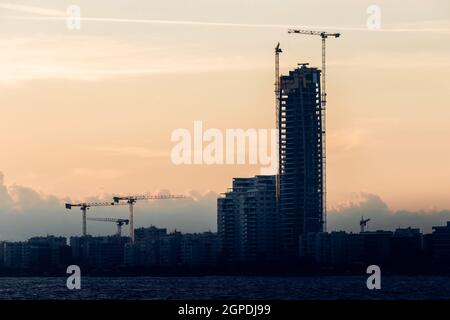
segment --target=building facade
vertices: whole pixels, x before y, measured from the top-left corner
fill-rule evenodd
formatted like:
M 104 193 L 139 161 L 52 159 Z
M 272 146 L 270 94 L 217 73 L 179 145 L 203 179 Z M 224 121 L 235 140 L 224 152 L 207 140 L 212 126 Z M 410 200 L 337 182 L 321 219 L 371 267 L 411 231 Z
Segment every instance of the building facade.
M 435 264 L 450 264 L 450 220 L 446 226 L 437 226 L 433 227 L 433 231 L 431 239 L 432 251 L 431 249 L 432 255 L 432 259 Z
M 276 190 L 276 176 L 257 176 L 253 178 L 234 178 L 232 190 L 226 193 L 219 198 L 217 203 L 218 213 L 218 233 L 220 257 L 228 261 L 239 261 L 243 262 L 262 261 L 268 261 L 274 258 L 276 251 L 277 229 Z
M 279 134 L 279 204 L 281 245 L 282 253 L 288 257 L 295 257 L 298 253 L 300 236 L 323 231 L 325 221 L 324 216 L 325 199 L 324 188 L 324 137 L 324 115 L 321 105 L 320 70 L 303 65 L 284 76 L 280 77 L 280 89 L 278 122 Z
M 166 261 L 171 259 L 170 247 L 171 237 L 167 233 L 167 229 L 163 228 L 158 228 L 153 226 L 135 229 L 135 242 L 126 243 L 124 250 L 124 262 L 127 267 L 135 267 L 150 266 L 154 267 L 160 265 L 161 260 Z M 165 243 L 163 250 L 163 258 L 161 255 L 161 243 Z
M 184 234 L 182 238 L 181 247 L 181 265 L 189 267 L 215 267 L 217 260 L 218 249 L 217 234 L 210 232 L 203 232 L 205 233 L 188 234 Z

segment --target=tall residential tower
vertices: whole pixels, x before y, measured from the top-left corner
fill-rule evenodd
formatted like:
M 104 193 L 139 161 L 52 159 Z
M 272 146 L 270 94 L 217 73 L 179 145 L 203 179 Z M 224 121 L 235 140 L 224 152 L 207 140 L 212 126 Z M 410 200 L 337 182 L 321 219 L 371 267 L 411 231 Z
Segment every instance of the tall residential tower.
M 222 259 L 226 261 L 239 262 L 269 262 L 276 258 L 277 227 L 276 204 L 276 191 L 275 193 L 276 181 L 275 176 L 257 176 L 252 178 L 233 178 L 233 188 L 224 194 L 217 200 L 219 249 Z
M 321 87 L 320 83 L 321 71 L 316 68 L 310 68 L 305 63 L 288 74 L 280 78 L 278 126 L 279 130 L 279 161 L 280 195 L 278 207 L 279 211 L 282 253 L 288 257 L 298 256 L 300 236 L 313 232 L 322 232 L 324 225 L 324 202 L 325 198 L 324 189 L 324 111 L 321 107 Z

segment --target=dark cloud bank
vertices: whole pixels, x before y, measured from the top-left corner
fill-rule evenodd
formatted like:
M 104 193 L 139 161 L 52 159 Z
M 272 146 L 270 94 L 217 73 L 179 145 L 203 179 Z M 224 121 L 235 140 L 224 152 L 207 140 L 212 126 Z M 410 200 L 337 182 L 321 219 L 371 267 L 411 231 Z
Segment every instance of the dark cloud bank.
M 412 227 L 419 228 L 424 232 L 431 232 L 433 226 L 445 225 L 447 221 L 450 221 L 450 210 L 418 211 L 404 211 L 406 210 L 394 211 L 390 210 L 385 202 L 378 196 L 373 194 L 361 193 L 362 201 L 333 209 L 328 212 L 328 220 L 329 230 L 341 230 L 357 232 L 360 230 L 359 223 L 361 216 L 372 219 L 369 223 L 369 231 L 380 230 L 394 230 L 399 227 Z
M 53 196 L 43 195 L 30 188 L 18 185 L 6 186 L 0 172 L 0 240 L 23 240 L 33 236 L 50 234 L 67 236 L 80 234 L 81 225 L 81 213 L 76 207 L 70 211 L 64 208 L 64 202 L 71 199 L 59 199 Z M 172 230 L 176 229 L 185 232 L 216 231 L 216 200 L 218 195 L 213 192 L 202 194 L 192 191 L 189 198 L 176 200 L 144 201 L 139 202 L 135 208 L 135 227 L 154 225 Z M 396 211 L 392 212 L 380 197 L 370 194 L 362 194 L 362 201 L 328 211 L 328 230 L 358 231 L 360 216 L 371 217 L 370 230 L 382 229 L 391 230 L 400 227 L 419 227 L 426 232 L 431 231 L 431 226 L 442 225 L 450 218 L 450 210 L 422 212 Z M 101 207 L 93 208 L 89 214 L 94 217 L 127 217 L 127 207 L 122 205 L 117 207 Z M 88 233 L 95 235 L 103 235 L 115 233 L 115 224 L 108 223 L 89 221 L 88 226 Z M 90 200 L 110 200 L 111 196 L 104 199 L 91 198 Z

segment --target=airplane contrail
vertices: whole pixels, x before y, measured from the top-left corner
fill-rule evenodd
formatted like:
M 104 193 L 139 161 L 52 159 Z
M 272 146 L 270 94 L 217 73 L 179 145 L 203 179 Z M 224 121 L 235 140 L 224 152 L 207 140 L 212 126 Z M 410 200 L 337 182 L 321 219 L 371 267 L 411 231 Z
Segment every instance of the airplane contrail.
M 66 15 L 65 11 L 60 10 L 50 9 L 32 6 L 7 3 L 0 3 L 0 9 L 4 9 L 13 11 L 20 12 L 35 14 L 45 16 L 64 16 Z
M 306 29 L 329 30 L 354 31 L 363 32 L 390 32 L 395 33 L 418 32 L 445 33 L 450 34 L 450 28 L 386 28 L 382 28 L 378 30 L 372 30 L 368 28 L 361 27 L 341 26 L 322 26 L 300 25 L 268 24 L 229 23 L 227 22 L 208 22 L 200 21 L 178 20 L 137 19 L 125 18 L 81 17 L 79 21 L 94 22 L 119 23 L 148 24 L 184 25 L 203 26 L 226 27 L 257 28 L 267 28 L 280 29 L 297 28 Z M 31 17 L 11 16 L 7 16 L 2 19 L 49 21 L 50 20 L 66 20 L 68 16 L 51 16 Z
M 405 27 L 399 28 L 382 28 L 379 30 L 372 30 L 365 27 L 343 26 L 322 26 L 300 25 L 266 24 L 232 23 L 224 22 L 210 22 L 182 20 L 168 20 L 146 19 L 120 18 L 85 17 L 81 16 L 79 21 L 94 22 L 119 23 L 150 24 L 185 25 L 202 26 L 225 27 L 258 28 L 266 28 L 281 29 L 294 28 L 305 29 L 328 30 L 335 30 L 365 32 L 370 31 L 399 33 L 414 32 L 445 33 L 450 34 L 450 28 L 434 28 L 417 27 L 409 28 Z M 26 5 L 20 5 L 0 2 L 0 9 L 4 9 L 12 11 L 28 13 L 38 15 L 38 17 L 26 16 L 7 16 L 1 18 L 3 19 L 28 20 L 41 20 L 45 21 L 52 20 L 64 20 L 69 17 L 65 11 Z

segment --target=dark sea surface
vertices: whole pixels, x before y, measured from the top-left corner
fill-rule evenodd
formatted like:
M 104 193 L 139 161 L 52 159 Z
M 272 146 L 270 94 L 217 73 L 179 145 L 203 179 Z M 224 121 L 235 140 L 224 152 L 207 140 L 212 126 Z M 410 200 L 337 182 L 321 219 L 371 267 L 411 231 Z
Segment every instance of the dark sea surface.
M 284 299 L 306 300 L 317 299 L 324 300 L 351 299 L 450 299 L 450 277 L 420 276 L 386 276 L 382 277 L 381 290 L 368 290 L 366 286 L 366 277 L 336 276 L 324 277 L 179 277 L 133 277 L 127 278 L 83 277 L 81 290 L 68 290 L 66 286 L 66 278 L 0 278 L 0 299 Z

